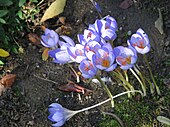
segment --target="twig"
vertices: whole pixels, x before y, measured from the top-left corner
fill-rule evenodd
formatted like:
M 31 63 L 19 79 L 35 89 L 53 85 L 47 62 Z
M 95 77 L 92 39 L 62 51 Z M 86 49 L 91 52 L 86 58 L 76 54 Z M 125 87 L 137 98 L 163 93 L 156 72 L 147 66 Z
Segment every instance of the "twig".
M 47 79 L 40 77 L 36 75 L 33 75 L 33 76 L 42 80 L 50 82 L 55 84 L 59 84 L 58 83 L 52 80 Z
M 112 113 L 106 112 L 102 112 L 102 114 L 107 115 L 109 115 L 113 117 L 118 121 L 121 126 L 122 127 L 124 127 L 124 125 L 121 119 L 116 115 Z

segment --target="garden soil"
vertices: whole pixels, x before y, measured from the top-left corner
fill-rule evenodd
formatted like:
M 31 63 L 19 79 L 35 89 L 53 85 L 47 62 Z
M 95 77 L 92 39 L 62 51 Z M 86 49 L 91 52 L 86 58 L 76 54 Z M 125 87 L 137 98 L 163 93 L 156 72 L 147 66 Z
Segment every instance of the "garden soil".
M 87 95 L 81 93 L 61 91 L 57 89 L 59 85 L 67 84 L 69 80 L 76 82 L 71 70 L 68 65 L 61 65 L 53 63 L 50 57 L 46 62 L 41 59 L 40 47 L 31 43 L 25 35 L 20 43 L 24 48 L 24 53 L 13 57 L 8 62 L 10 67 L 12 64 L 14 69 L 10 72 L 17 75 L 16 80 L 12 87 L 5 92 L 0 98 L 0 127 L 51 127 L 51 122 L 47 118 L 49 114 L 48 107 L 51 103 L 58 102 L 68 109 L 76 110 L 90 106 L 100 102 L 108 98 L 106 93 L 99 84 L 90 83 L 92 84 L 80 82 L 79 85 L 94 91 Z M 147 54 L 151 63 L 152 69 L 154 73 L 162 77 L 166 77 L 170 70 L 164 63 L 169 57 L 169 52 L 170 32 L 168 24 L 170 20 L 167 19 L 168 14 L 164 13 L 170 4 L 165 0 L 154 5 L 152 4 L 151 0 L 147 1 L 138 1 L 126 9 L 121 9 L 119 6 L 122 0 L 98 0 L 98 3 L 101 7 L 103 17 L 109 15 L 113 16 L 117 20 L 119 29 L 118 33 L 118 37 L 115 41 L 115 45 L 126 45 L 127 35 L 128 31 L 134 33 L 138 28 L 142 28 L 148 35 L 151 43 L 151 52 Z M 68 0 L 64 12 L 60 15 L 66 17 L 66 21 L 70 26 L 72 30 L 70 36 L 77 42 L 77 33 L 83 33 L 83 30 L 87 28 L 88 24 L 92 24 L 99 16 L 89 0 Z M 99 107 L 76 115 L 65 123 L 64 127 L 98 127 L 100 122 L 103 117 L 102 112 L 106 111 L 109 112 L 113 112 L 115 108 L 111 108 L 110 103 L 108 103 Z M 157 8 L 162 8 L 163 16 L 167 18 L 163 21 L 164 25 L 164 34 L 161 34 L 155 26 L 155 21 L 158 19 L 159 15 Z M 120 93 L 119 88 L 114 85 L 110 85 L 113 95 Z M 143 59 L 139 56 L 138 64 L 140 65 L 144 64 Z M 128 121 L 124 121 L 125 126 Z M 168 84 L 164 87 L 169 88 Z M 53 83 L 47 80 L 55 81 Z M 75 64 L 73 68 L 77 68 Z

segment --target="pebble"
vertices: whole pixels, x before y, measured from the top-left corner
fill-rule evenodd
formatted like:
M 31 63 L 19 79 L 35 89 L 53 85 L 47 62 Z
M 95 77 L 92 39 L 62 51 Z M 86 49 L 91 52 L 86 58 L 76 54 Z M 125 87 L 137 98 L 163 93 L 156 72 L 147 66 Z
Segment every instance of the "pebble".
M 170 41 L 166 41 L 168 42 L 165 42 L 165 46 L 168 47 L 170 43 Z

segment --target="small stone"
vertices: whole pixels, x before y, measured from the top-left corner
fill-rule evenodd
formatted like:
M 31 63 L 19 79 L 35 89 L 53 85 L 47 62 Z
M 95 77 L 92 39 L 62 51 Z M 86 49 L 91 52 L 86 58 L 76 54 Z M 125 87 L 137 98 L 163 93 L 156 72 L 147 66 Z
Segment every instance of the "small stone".
M 89 111 L 85 111 L 85 114 L 88 115 L 89 113 Z
M 168 47 L 170 42 L 170 41 L 166 41 L 168 42 L 165 42 L 165 46 Z
M 86 97 L 84 98 L 88 100 L 89 99 L 87 95 Z
M 131 36 L 132 32 L 133 31 L 128 31 L 127 34 L 129 36 Z

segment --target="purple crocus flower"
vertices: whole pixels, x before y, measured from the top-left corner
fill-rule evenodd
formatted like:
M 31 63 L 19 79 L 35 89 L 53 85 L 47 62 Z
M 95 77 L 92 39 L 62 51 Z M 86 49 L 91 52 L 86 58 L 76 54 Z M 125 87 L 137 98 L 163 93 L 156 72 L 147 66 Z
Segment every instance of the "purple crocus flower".
M 52 122 L 56 122 L 55 123 L 51 125 L 54 127 L 60 127 L 68 120 L 74 115 L 78 112 L 74 111 L 73 111 L 65 108 L 60 105 L 61 104 L 55 103 L 53 103 L 50 105 L 49 106 L 48 112 L 49 110 L 50 114 L 48 117 L 48 119 L 52 121 Z
M 98 49 L 94 55 L 92 57 L 92 61 L 94 65 L 95 66 L 99 69 L 101 70 L 110 71 L 114 70 L 116 68 L 117 64 L 114 64 L 115 58 L 114 53 L 113 55 L 113 50 L 110 44 L 111 43 L 106 43 L 106 44 L 101 47 L 103 48 Z
M 70 56 L 67 50 L 68 47 L 74 47 L 75 45 L 74 41 L 69 37 L 67 36 L 59 36 L 65 41 L 59 41 L 60 48 L 49 51 L 49 55 L 53 58 L 54 58 L 54 62 L 57 63 L 65 64 L 66 63 L 71 61 Z
M 68 50 L 54 49 L 56 50 L 51 50 L 50 49 L 49 54 L 53 59 L 54 57 L 54 61 L 52 62 L 57 63 L 64 64 L 70 62 L 71 61 L 70 56 L 67 51 Z
M 136 63 L 137 59 L 136 51 L 134 49 L 122 46 L 117 46 L 119 47 L 115 47 L 113 51 L 115 55 L 116 59 L 116 61 L 120 66 L 121 69 L 126 70 L 130 68 Z
M 42 40 L 41 39 L 41 44 L 46 47 L 56 47 L 57 44 L 59 40 L 59 36 L 58 35 L 55 31 L 51 30 L 50 30 L 46 28 L 45 31 L 44 35 L 41 36 Z
M 102 19 L 100 20 L 96 20 L 95 23 L 95 28 L 97 32 L 104 40 L 108 41 L 112 41 L 116 39 L 117 37 L 116 31 L 117 27 L 117 23 L 115 19 L 111 17 L 106 17 L 106 20 Z
M 100 39 L 101 41 L 99 34 L 98 36 L 97 32 L 90 30 L 86 30 L 85 28 L 84 33 L 84 38 L 86 42 L 95 41 L 100 42 Z
M 100 7 L 97 2 L 93 1 L 95 0 L 90 0 L 94 6 L 96 8 L 97 12 L 101 13 L 102 12 Z
M 136 33 L 137 34 L 133 34 L 131 37 L 131 38 L 129 42 L 132 47 L 135 48 L 136 51 L 141 54 L 145 54 L 149 52 L 150 50 L 150 44 L 148 36 L 141 28 L 139 28 Z
M 87 58 L 84 53 L 84 46 L 80 44 L 76 44 L 76 46 L 74 47 L 68 47 L 67 50 L 70 56 L 71 60 L 75 62 L 80 63 L 82 60 L 87 59 Z
M 79 66 L 79 70 L 81 71 L 83 77 L 86 78 L 91 78 L 96 75 L 97 71 L 97 68 L 93 65 L 91 61 L 87 60 L 83 60 L 83 62 L 82 60 Z
M 90 42 L 85 44 L 84 49 L 85 54 L 88 59 L 91 60 L 92 60 L 92 59 L 93 53 L 94 55 L 97 51 L 97 50 L 101 48 L 101 45 L 96 41 L 92 41 Z

